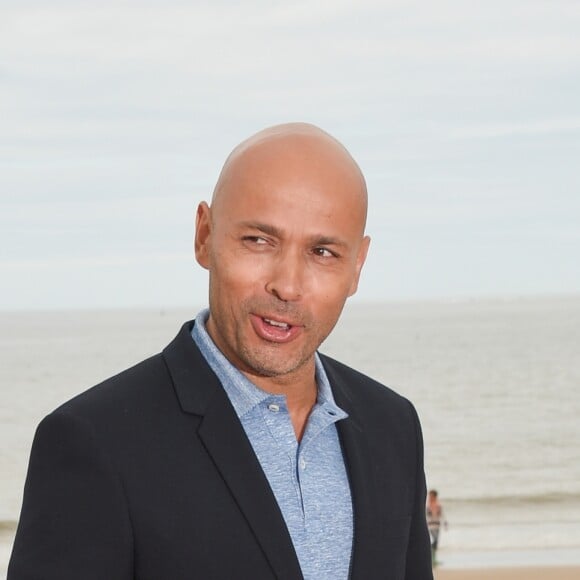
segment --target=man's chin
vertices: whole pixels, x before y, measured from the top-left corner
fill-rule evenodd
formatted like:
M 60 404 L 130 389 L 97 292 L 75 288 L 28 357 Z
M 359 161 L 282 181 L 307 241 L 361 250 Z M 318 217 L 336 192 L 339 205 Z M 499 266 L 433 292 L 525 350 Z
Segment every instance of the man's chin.
M 281 355 L 267 358 L 258 356 L 252 357 L 247 357 L 244 362 L 250 373 L 259 377 L 275 379 L 284 379 L 284 377 L 289 377 L 294 373 L 306 365 L 311 359 L 313 355 L 306 357 L 291 357 Z

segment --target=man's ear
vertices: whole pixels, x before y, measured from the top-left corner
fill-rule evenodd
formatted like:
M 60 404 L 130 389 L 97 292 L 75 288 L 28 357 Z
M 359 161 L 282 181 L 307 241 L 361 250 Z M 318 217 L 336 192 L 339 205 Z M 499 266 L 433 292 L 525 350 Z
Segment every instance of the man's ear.
M 194 244 L 195 256 L 198 263 L 205 269 L 209 269 L 210 257 L 210 250 L 211 224 L 211 212 L 210 208 L 206 202 L 201 202 L 197 208 L 196 219 L 196 226 Z
M 353 278 L 348 296 L 352 296 L 357 292 L 361 271 L 366 259 L 370 243 L 370 237 L 366 235 L 363 239 L 358 252 L 355 269 L 355 273 Z

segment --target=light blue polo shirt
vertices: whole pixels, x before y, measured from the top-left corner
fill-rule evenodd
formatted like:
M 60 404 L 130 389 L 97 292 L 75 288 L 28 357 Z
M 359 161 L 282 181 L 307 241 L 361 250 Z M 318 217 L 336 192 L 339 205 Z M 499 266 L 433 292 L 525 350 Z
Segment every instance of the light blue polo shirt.
M 221 382 L 238 416 L 277 500 L 291 537 L 305 580 L 347 580 L 349 572 L 353 537 L 353 516 L 350 489 L 341 448 L 335 423 L 349 416 L 334 403 L 330 385 L 321 361 L 316 353 L 316 379 L 318 387 L 317 401 L 309 417 L 301 442 L 297 442 L 284 395 L 275 395 L 261 390 L 227 360 L 209 336 L 205 327 L 209 314 L 209 309 L 198 314 L 191 332 L 193 339 L 208 363 Z

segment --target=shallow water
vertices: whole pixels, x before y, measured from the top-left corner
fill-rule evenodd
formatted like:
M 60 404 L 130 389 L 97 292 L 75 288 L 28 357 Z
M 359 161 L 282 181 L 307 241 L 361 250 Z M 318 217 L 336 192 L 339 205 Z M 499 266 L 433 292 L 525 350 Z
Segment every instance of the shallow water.
M 438 488 L 450 526 L 441 539 L 442 551 L 469 550 L 531 550 L 535 548 L 580 548 L 580 309 L 580 297 L 421 303 L 349 304 L 338 326 L 321 350 L 376 378 L 413 400 L 423 422 L 428 485 Z M 195 316 L 196 308 L 189 311 L 89 311 L 0 313 L 1 334 L 0 339 L 0 458 L 3 474 L 0 483 L 0 526 L 3 537 L 8 539 L 17 520 L 29 451 L 36 424 L 49 411 L 78 392 L 160 350 L 176 333 L 182 321 Z

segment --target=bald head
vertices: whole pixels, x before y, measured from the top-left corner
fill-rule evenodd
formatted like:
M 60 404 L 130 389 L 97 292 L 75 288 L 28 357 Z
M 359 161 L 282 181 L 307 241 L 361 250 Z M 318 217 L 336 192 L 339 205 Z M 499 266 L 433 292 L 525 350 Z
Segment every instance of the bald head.
M 328 189 L 327 194 L 336 196 L 336 203 L 344 203 L 338 194 L 347 187 L 350 200 L 358 208 L 353 217 L 361 220 L 361 231 L 364 231 L 367 209 L 367 193 L 365 179 L 358 165 L 350 154 L 340 142 L 318 127 L 305 123 L 288 123 L 267 128 L 246 139 L 234 149 L 225 162 L 215 187 L 212 199 L 212 210 L 219 213 L 221 206 L 231 202 L 231 196 L 236 196 L 246 189 L 240 186 L 253 181 L 255 184 L 275 181 L 277 185 L 284 181 L 288 188 L 288 194 L 292 196 L 292 191 L 298 193 L 306 181 L 318 181 Z M 340 183 L 342 187 L 332 188 L 333 183 Z
M 336 323 L 347 298 L 356 292 L 370 240 L 364 233 L 367 204 L 366 185 L 359 167 L 341 144 L 319 128 L 305 124 L 287 124 L 266 129 L 240 144 L 227 159 L 215 189 L 211 206 L 202 201 L 197 209 L 195 251 L 197 262 L 209 271 L 209 293 L 210 315 L 206 324 L 209 334 L 225 356 L 262 388 L 270 392 L 283 392 L 291 384 L 305 388 L 311 394 L 315 390 L 314 353 Z

